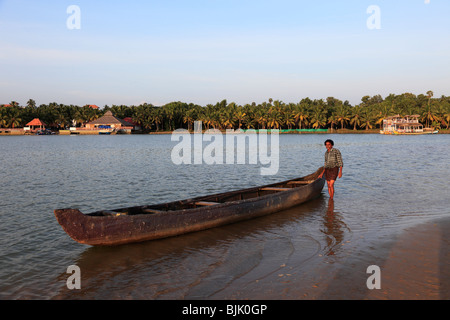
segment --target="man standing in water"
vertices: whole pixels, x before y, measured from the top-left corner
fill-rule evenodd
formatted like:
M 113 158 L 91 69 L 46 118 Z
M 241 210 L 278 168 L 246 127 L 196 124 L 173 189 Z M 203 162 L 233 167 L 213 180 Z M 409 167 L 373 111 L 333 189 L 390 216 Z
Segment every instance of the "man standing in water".
M 334 196 L 334 184 L 338 177 L 342 179 L 343 160 L 340 151 L 337 149 L 333 148 L 334 144 L 333 140 L 326 140 L 324 144 L 327 149 L 325 156 L 325 161 L 324 170 L 319 176 L 320 179 L 324 174 L 327 181 L 328 191 L 330 196 L 330 200 L 332 200 Z

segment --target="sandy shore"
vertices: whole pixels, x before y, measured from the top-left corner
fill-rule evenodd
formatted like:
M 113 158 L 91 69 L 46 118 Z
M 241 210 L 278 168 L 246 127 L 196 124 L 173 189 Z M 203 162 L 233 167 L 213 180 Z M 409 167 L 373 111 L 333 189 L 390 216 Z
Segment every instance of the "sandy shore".
M 334 255 L 327 256 L 321 254 L 309 259 L 308 263 L 301 266 L 291 265 L 283 265 L 279 271 L 261 281 L 232 288 L 230 293 L 216 296 L 220 299 L 257 299 L 280 300 L 450 300 L 450 218 L 446 218 L 419 225 L 414 226 L 388 238 L 383 238 L 376 241 L 361 238 L 339 244 L 342 248 L 340 257 Z M 369 289 L 367 283 L 372 274 L 368 272 L 368 267 L 376 264 L 380 269 L 381 289 Z
M 372 290 L 367 297 L 370 299 L 395 299 L 446 300 L 450 299 L 450 219 L 447 218 L 411 228 L 399 236 L 381 268 L 382 280 L 381 290 Z
M 450 300 L 450 218 L 446 218 L 411 227 L 392 239 L 389 239 L 377 246 L 370 246 L 355 252 L 344 264 L 335 271 L 331 278 L 322 277 L 322 282 L 317 284 L 317 290 L 309 290 L 304 298 L 319 299 L 328 299 L 411 300 Z M 369 290 L 366 284 L 368 279 L 372 274 L 366 273 L 369 265 L 376 265 L 380 267 L 381 288 Z

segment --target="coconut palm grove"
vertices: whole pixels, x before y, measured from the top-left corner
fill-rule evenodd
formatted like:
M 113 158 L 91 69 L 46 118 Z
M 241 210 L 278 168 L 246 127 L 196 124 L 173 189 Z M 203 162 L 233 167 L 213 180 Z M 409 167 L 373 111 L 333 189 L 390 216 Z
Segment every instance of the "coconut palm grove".
M 242 105 L 225 100 L 204 106 L 191 103 L 179 102 L 173 102 L 160 106 L 144 103 L 138 106 L 114 105 L 110 106 L 106 105 L 102 108 L 90 105 L 81 106 L 60 104 L 55 102 L 37 106 L 33 99 L 29 99 L 25 106 L 21 106 L 15 101 L 0 105 L 0 128 L 18 128 L 22 127 L 34 118 L 38 118 L 45 122 L 51 128 L 56 130 L 71 127 L 80 127 L 91 121 L 96 120 L 109 110 L 116 116 L 120 118 L 130 118 L 146 132 L 157 132 L 170 131 L 181 128 L 192 130 L 194 121 L 202 121 L 204 129 L 301 129 L 368 130 L 380 128 L 384 118 L 394 115 L 419 115 L 420 122 L 426 127 L 448 130 L 450 125 L 450 96 L 434 97 L 433 91 L 429 91 L 425 94 L 404 93 L 399 95 L 391 94 L 384 98 L 380 95 L 364 96 L 358 105 L 352 105 L 347 101 L 343 101 L 333 97 L 329 97 L 325 99 L 315 99 L 305 98 L 296 103 L 289 103 L 269 98 L 268 101 L 258 103 L 254 102 Z

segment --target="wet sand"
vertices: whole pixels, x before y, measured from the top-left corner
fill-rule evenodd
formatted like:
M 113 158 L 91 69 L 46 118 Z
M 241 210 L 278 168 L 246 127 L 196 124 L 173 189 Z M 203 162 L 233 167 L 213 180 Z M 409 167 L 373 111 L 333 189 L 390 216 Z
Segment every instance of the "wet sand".
M 414 227 L 406 231 L 398 237 L 381 268 L 382 277 L 380 290 L 373 290 L 367 295 L 367 299 L 423 300 L 448 300 L 450 296 L 450 219 L 446 219 L 435 221 Z
M 448 300 L 450 296 L 450 219 L 446 218 L 410 227 L 397 235 L 378 244 L 365 246 L 349 254 L 348 258 L 336 268 L 330 267 L 315 271 L 321 276 L 314 276 L 315 282 L 309 282 L 310 289 L 302 285 L 302 291 L 297 292 L 297 298 L 328 300 L 326 299 L 365 300 Z M 373 273 L 368 273 L 367 267 L 375 264 L 380 267 L 381 289 L 367 289 L 367 280 Z M 294 298 L 293 294 L 290 298 Z
M 446 300 L 450 298 L 450 219 L 446 218 L 412 227 L 391 238 L 385 239 L 378 243 L 366 242 L 363 238 L 339 245 L 346 246 L 346 257 L 335 258 L 331 255 L 318 255 L 310 259 L 308 264 L 298 268 L 294 265 L 282 265 L 278 271 L 261 281 L 248 282 L 240 287 L 235 285 L 215 297 L 221 299 L 235 299 L 302 300 Z M 374 289 L 370 290 L 367 286 L 367 280 L 373 274 L 368 272 L 367 267 L 377 264 L 380 268 L 381 289 Z

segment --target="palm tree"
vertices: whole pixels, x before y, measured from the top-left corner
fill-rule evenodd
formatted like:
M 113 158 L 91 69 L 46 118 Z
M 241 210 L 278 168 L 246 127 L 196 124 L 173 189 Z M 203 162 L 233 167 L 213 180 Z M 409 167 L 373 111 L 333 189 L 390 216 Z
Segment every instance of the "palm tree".
M 433 91 L 429 90 L 430 91 L 427 91 L 428 104 L 430 104 L 431 99 L 434 95 Z
M 10 104 L 11 107 L 15 108 L 19 107 L 19 103 L 15 101 L 11 101 Z
M 363 109 L 358 105 L 356 105 L 356 106 L 352 108 L 351 113 L 350 120 L 350 124 L 353 125 L 353 130 L 356 130 L 358 125 L 359 127 L 361 124 L 361 115 L 363 111 Z
M 215 109 L 217 106 L 218 112 L 219 112 L 217 116 L 218 118 L 218 124 L 220 128 L 230 129 L 234 128 L 235 122 L 235 114 L 237 109 L 237 105 L 233 102 L 226 106 L 226 100 L 225 100 L 215 106 Z
M 127 117 L 132 116 L 132 109 L 125 105 L 113 105 L 111 108 L 111 112 L 117 117 L 122 119 Z M 91 107 L 90 109 L 92 109 Z
M 446 126 L 446 129 L 449 129 L 450 125 L 450 102 L 449 102 L 445 100 L 441 102 L 443 107 L 443 112 L 441 116 L 442 124 Z
M 233 113 L 229 110 L 224 110 L 219 116 L 219 127 L 221 128 L 228 129 L 232 129 L 234 126 L 234 120 Z
M 289 109 L 282 113 L 283 124 L 287 126 L 288 129 L 292 129 L 292 126 L 295 125 L 295 119 L 292 110 Z
M 243 107 L 238 107 L 234 115 L 234 117 L 238 122 L 238 128 L 240 129 L 243 121 L 246 119 L 247 115 L 242 108 Z
M 183 118 L 183 122 L 188 124 L 188 131 L 192 130 L 191 129 L 191 124 L 193 125 L 196 119 L 196 113 L 194 109 L 189 109 L 185 114 Z
M 134 122 L 138 124 L 143 127 L 147 127 L 148 128 L 148 121 L 150 114 L 150 106 L 146 104 L 142 104 L 134 108 L 134 109 L 132 118 Z M 144 125 L 144 121 L 147 125 L 147 126 Z
M 8 128 L 15 128 L 20 126 L 22 121 L 20 111 L 18 108 L 12 107 L 7 110 L 6 119 L 6 123 Z
M 312 109 L 311 118 L 310 124 L 311 123 L 313 128 L 316 129 L 320 128 L 326 125 L 327 121 L 327 117 L 326 115 L 327 111 L 323 105 L 319 104 L 315 104 Z
M 69 122 L 66 118 L 66 117 L 62 111 L 60 111 L 57 116 L 55 122 L 58 126 L 60 128 L 65 128 L 69 123 Z
M 427 100 L 426 105 L 422 105 L 422 108 L 423 110 L 421 114 L 421 120 L 422 122 L 426 122 L 426 126 L 428 129 L 430 122 L 434 122 L 434 115 L 432 103 L 432 98 L 434 94 L 433 91 L 429 90 L 428 92 L 427 90 L 427 97 L 426 95 Z
M 430 123 L 434 122 L 435 121 L 439 121 L 439 119 L 435 112 L 434 103 L 430 103 L 430 101 L 426 106 L 421 116 L 421 120 L 426 122 L 426 127 L 428 128 Z
M 255 129 L 258 125 L 258 123 L 256 117 L 256 109 L 255 105 L 245 104 L 242 108 L 244 112 L 246 115 L 243 121 L 243 126 L 247 129 Z
M 383 125 L 383 120 L 392 115 L 394 107 L 393 103 L 390 102 L 385 100 L 380 104 L 379 105 L 377 110 L 376 111 L 375 120 L 376 120 L 375 124 L 377 125 L 378 124 L 380 125 L 380 129 Z
M 365 127 L 365 130 L 368 130 L 373 128 L 373 121 L 374 117 L 372 112 L 366 108 L 362 113 L 361 116 L 361 127 Z
M 444 123 L 445 126 L 446 124 L 446 129 L 449 129 L 450 127 L 450 111 L 449 111 L 444 115 L 443 119 Z
M 80 124 L 82 126 L 86 121 L 86 120 L 83 114 L 82 109 L 78 109 L 75 113 L 73 117 L 73 121 L 77 124 Z
M 84 106 L 81 111 L 85 122 L 90 122 L 95 120 L 99 118 L 99 113 L 97 113 L 97 110 L 92 108 L 88 106 Z
M 3 107 L 0 107 L 0 127 L 7 127 L 7 122 L 8 124 L 6 112 L 7 109 Z
M 345 124 L 350 120 L 350 113 L 348 107 L 343 105 L 344 104 L 338 104 L 338 106 L 336 108 L 336 114 L 335 112 L 336 119 L 341 125 L 341 129 L 343 129 Z
M 157 108 L 152 109 L 151 116 L 152 121 L 156 126 L 156 131 L 159 131 L 159 127 L 163 122 L 163 111 L 162 109 L 157 107 Z
M 330 124 L 330 126 L 331 130 L 334 130 L 334 125 L 337 125 L 338 123 L 338 121 L 336 116 L 334 113 L 328 118 L 328 122 L 326 123 Z
M 212 121 L 211 112 L 208 110 L 204 110 L 199 117 L 199 119 L 205 127 L 205 129 L 209 129 L 212 123 Z
M 309 117 L 308 106 L 306 103 L 302 102 L 298 103 L 300 104 L 297 104 L 293 111 L 294 118 L 295 120 L 298 124 L 299 129 L 302 129 L 302 124 L 307 125 Z
M 272 110 L 268 115 L 268 119 L 267 124 L 269 128 L 275 129 L 279 129 L 281 126 L 281 125 L 283 122 L 280 112 L 277 110 Z
M 173 123 L 174 125 L 175 112 L 173 108 L 173 107 L 166 105 L 162 107 L 164 117 L 167 121 L 167 125 L 166 128 L 167 126 L 170 132 L 172 129 Z
M 258 129 L 264 129 L 266 128 L 267 120 L 267 115 L 264 108 L 262 107 L 260 107 L 256 109 L 254 117 L 255 120 L 258 125 Z
M 34 108 L 36 107 L 36 103 L 35 100 L 31 99 L 29 99 L 27 103 L 27 107 L 35 109 Z

